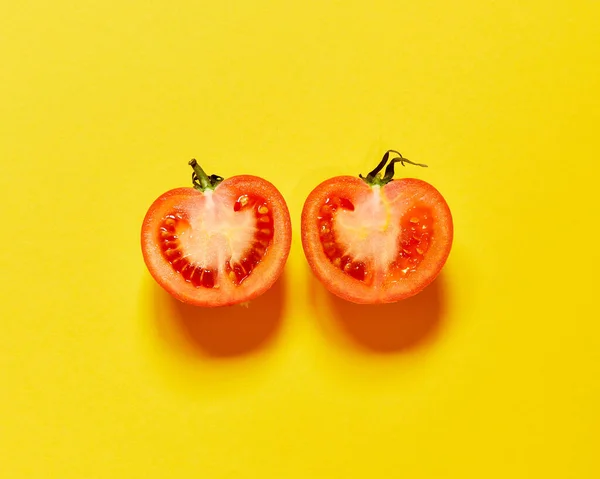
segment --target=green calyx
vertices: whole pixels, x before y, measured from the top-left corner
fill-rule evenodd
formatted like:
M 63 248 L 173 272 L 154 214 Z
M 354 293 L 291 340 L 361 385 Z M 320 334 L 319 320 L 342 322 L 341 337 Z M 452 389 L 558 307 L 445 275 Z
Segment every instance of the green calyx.
M 221 176 L 215 175 L 207 175 L 202 168 L 197 162 L 196 159 L 192 159 L 189 164 L 193 169 L 192 180 L 194 188 L 200 191 L 204 191 L 208 189 L 213 190 L 225 179 Z
M 399 162 L 403 167 L 406 164 L 422 167 L 427 167 L 427 165 L 413 162 L 403 157 L 402 154 L 395 150 L 388 150 L 384 155 L 382 159 L 375 169 L 373 170 L 365 177 L 361 174 L 358 176 L 371 186 L 383 186 L 392 181 L 395 173 L 395 164 Z M 390 160 L 390 154 L 399 155 Z M 386 166 L 385 172 L 382 175 L 380 171 Z

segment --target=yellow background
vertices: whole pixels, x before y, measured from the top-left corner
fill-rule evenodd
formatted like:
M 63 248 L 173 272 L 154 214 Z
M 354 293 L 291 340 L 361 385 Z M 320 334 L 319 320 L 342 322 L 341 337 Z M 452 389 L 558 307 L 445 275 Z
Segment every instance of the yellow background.
M 347 1 L 79 2 L 26 0 L 0 6 L 0 203 L 3 225 L 0 253 L 0 477 L 12 478 L 290 478 L 599 477 L 600 329 L 597 301 L 599 254 L 600 3 L 593 1 Z M 332 175 L 368 173 L 388 147 L 399 149 L 408 158 L 431 165 L 428 169 L 400 168 L 399 173 L 424 178 L 442 191 L 453 211 L 456 232 L 453 250 L 441 277 L 421 295 L 398 305 L 375 308 L 353 306 L 332 298 L 311 277 L 300 246 L 299 217 L 304 198 L 317 183 Z M 293 246 L 282 282 L 249 308 L 203 311 L 176 304 L 154 284 L 141 259 L 139 229 L 148 205 L 165 190 L 190 184 L 189 158 L 197 157 L 208 171 L 227 176 L 248 172 L 272 180 L 288 200 L 293 220 Z

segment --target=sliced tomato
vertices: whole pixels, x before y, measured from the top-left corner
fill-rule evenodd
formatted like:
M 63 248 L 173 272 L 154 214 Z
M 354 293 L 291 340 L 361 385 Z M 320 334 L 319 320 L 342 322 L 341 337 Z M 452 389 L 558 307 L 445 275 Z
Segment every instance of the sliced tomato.
M 291 226 L 289 213 L 285 200 L 273 184 L 259 177 L 248 175 L 235 176 L 224 180 L 216 175 L 207 176 L 196 162 L 192 159 L 194 187 L 172 189 L 160 196 L 149 208 L 142 225 L 141 240 L 143 256 L 149 271 L 158 284 L 180 301 L 199 306 L 210 307 L 229 305 L 250 301 L 268 290 L 282 273 L 291 246 Z
M 304 205 L 301 224 L 303 249 L 313 272 L 329 291 L 342 298 L 355 303 L 371 304 L 395 302 L 417 294 L 436 278 L 449 256 L 453 238 L 453 224 L 450 210 L 442 195 L 431 185 L 421 180 L 409 178 L 393 180 L 395 163 L 421 165 L 411 162 L 394 150 L 389 150 L 378 167 L 365 177 L 338 176 L 324 181 L 310 193 Z M 379 173 L 390 159 L 384 175 Z M 391 154 L 400 155 L 390 160 Z

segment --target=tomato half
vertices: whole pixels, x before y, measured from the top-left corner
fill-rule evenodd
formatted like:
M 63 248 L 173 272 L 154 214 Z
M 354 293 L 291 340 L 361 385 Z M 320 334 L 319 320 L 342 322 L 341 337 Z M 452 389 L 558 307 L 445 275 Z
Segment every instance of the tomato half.
M 268 290 L 282 273 L 291 246 L 291 226 L 289 213 L 285 200 L 275 186 L 260 177 L 244 175 L 224 179 L 215 175 L 207 176 L 196 161 L 192 160 L 194 187 L 183 187 L 168 191 L 155 200 L 144 218 L 141 235 L 143 257 L 149 271 L 158 284 L 180 301 L 199 306 L 210 307 L 229 305 L 250 301 Z
M 436 278 L 449 256 L 453 238 L 453 224 L 450 209 L 441 194 L 431 185 L 421 180 L 409 178 L 393 180 L 395 163 L 427 166 L 410 162 L 395 150 L 388 150 L 377 167 L 365 177 L 340 176 L 329 179 L 318 185 L 309 195 L 303 207 L 301 227 L 303 249 L 313 272 L 329 291 L 346 300 L 357 303 L 370 304 L 395 302 L 417 294 Z M 379 173 L 387 163 L 385 174 Z M 390 159 L 391 154 L 400 156 Z

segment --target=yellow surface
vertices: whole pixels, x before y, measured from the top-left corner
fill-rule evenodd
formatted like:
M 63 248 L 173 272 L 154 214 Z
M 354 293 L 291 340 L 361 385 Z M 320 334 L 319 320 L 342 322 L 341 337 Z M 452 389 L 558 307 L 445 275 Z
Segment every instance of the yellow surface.
M 291 478 L 600 477 L 600 315 L 597 304 L 600 117 L 600 3 L 593 1 L 501 1 L 191 2 L 25 1 L 0 6 L 0 202 L 4 227 L 0 252 L 0 477 L 8 478 Z M 444 194 L 454 213 L 456 234 L 453 251 L 440 280 L 419 296 L 402 304 L 376 309 L 353 306 L 332 298 L 311 278 L 300 246 L 299 217 L 304 198 L 317 183 L 331 175 L 367 173 L 387 147 L 400 149 L 406 157 L 431 165 L 427 170 L 407 167 L 399 172 L 428 180 Z M 288 201 L 296 231 L 284 280 L 247 310 L 204 311 L 178 305 L 155 285 L 142 262 L 138 231 L 148 205 L 165 190 L 190 184 L 189 158 L 198 157 L 207 170 L 226 176 L 251 172 L 275 182 Z

